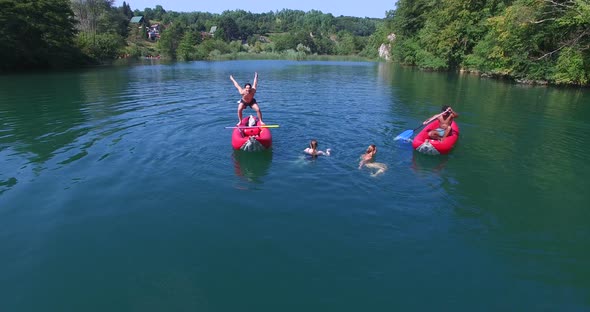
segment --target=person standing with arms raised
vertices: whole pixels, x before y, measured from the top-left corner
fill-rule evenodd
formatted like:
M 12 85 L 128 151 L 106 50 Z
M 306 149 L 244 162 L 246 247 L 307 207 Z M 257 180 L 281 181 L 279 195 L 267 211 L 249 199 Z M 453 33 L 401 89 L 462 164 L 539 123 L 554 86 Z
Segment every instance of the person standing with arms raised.
M 239 120 L 237 125 L 239 126 L 242 120 L 242 111 L 247 107 L 249 107 L 256 111 L 259 120 L 261 125 L 264 125 L 262 118 L 262 114 L 256 100 L 254 96 L 257 90 L 258 77 L 258 73 L 256 71 L 253 82 L 254 84 L 246 83 L 242 89 L 238 82 L 234 79 L 233 75 L 230 75 L 230 79 L 242 97 L 238 103 L 238 116 Z

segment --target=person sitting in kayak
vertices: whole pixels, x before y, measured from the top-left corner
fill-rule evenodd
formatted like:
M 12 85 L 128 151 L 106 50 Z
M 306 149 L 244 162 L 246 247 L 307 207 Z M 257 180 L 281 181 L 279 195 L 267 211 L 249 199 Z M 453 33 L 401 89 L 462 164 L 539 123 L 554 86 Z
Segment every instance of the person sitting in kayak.
M 313 139 L 310 142 L 309 147 L 304 150 L 304 152 L 314 157 L 316 157 L 322 155 L 330 156 L 331 149 L 328 148 L 325 152 L 320 150 L 317 150 L 318 144 L 317 140 Z
M 262 118 L 262 114 L 260 109 L 254 96 L 257 90 L 258 76 L 257 72 L 255 72 L 253 83 L 254 84 L 246 83 L 243 88 L 242 88 L 234 78 L 233 75 L 230 75 L 230 79 L 239 92 L 242 97 L 238 103 L 238 116 L 239 120 L 237 125 L 239 126 L 242 120 L 242 111 L 247 107 L 253 108 L 256 112 L 261 125 L 264 125 Z
M 428 132 L 428 135 L 430 139 L 438 140 L 442 141 L 450 134 L 452 130 L 451 125 L 454 118 L 458 117 L 458 114 L 452 110 L 451 106 L 444 105 L 441 110 L 442 114 L 438 114 L 431 117 L 422 123 L 427 124 L 435 118 L 439 120 L 439 127 L 435 129 Z
M 387 170 L 387 165 L 380 163 L 374 162 L 374 157 L 377 152 L 377 148 L 375 144 L 371 144 L 367 149 L 364 154 L 360 157 L 361 159 L 359 163 L 359 168 L 360 170 L 363 166 L 363 165 L 369 168 L 373 169 L 377 169 L 378 170 L 370 175 L 372 176 L 376 176 L 383 173 Z

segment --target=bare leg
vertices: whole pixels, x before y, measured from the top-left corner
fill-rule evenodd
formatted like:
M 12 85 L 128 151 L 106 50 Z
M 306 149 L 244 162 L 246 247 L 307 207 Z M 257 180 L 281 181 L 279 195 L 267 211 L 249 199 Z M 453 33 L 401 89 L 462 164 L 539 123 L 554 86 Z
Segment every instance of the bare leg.
M 262 120 L 262 114 L 260 109 L 257 103 L 255 103 L 250 107 L 256 111 L 258 118 L 261 123 L 263 123 Z
M 238 125 L 241 123 L 242 119 L 242 112 L 244 109 L 244 104 L 240 102 L 240 104 L 238 106 L 238 110 L 237 112 L 239 120 Z
M 373 173 L 370 175 L 374 177 L 383 173 L 387 170 L 387 166 L 386 164 L 373 162 L 374 163 L 368 163 L 367 162 L 366 167 L 373 169 L 378 169 Z
M 440 139 L 440 137 L 437 131 L 436 130 L 432 130 L 428 132 L 428 137 L 431 139 L 436 140 Z
M 451 127 L 447 127 L 445 130 L 443 137 L 442 136 L 441 141 L 445 139 L 450 133 L 451 129 Z

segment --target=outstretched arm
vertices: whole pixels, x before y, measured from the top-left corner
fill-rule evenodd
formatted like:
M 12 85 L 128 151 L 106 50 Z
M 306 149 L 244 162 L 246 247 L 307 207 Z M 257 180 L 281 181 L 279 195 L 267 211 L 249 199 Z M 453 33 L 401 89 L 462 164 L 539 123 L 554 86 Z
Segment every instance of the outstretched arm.
M 317 150 L 315 153 L 316 156 L 330 156 L 330 153 L 331 149 L 327 149 L 325 152 L 320 150 Z M 313 156 L 314 154 L 313 150 L 310 148 L 306 148 L 304 151 L 305 153 Z
M 236 88 L 237 88 L 241 95 L 242 92 L 242 89 L 240 85 L 238 83 L 234 78 L 233 75 L 230 75 L 230 79 L 233 83 Z
M 257 88 L 258 78 L 258 74 L 256 71 L 255 74 L 253 82 L 252 88 L 255 89 Z

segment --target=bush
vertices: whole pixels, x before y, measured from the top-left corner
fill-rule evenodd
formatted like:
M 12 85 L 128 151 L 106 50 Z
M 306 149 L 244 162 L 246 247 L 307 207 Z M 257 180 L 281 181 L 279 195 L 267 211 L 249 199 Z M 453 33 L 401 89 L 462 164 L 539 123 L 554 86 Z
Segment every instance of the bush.
M 121 54 L 125 45 L 124 39 L 119 35 L 111 33 L 102 33 L 93 35 L 86 33 L 81 33 L 76 39 L 76 43 L 82 52 L 91 58 L 100 61 L 114 59 Z
M 444 70 L 448 69 L 448 66 L 444 59 L 424 50 L 418 50 L 416 54 L 416 63 L 420 68 L 434 70 Z
M 553 78 L 556 84 L 576 84 L 583 85 L 589 83 L 589 79 L 588 74 L 590 71 L 588 59 L 584 59 L 584 57 L 580 51 L 576 51 L 570 48 L 565 48 L 560 54 L 555 67 L 555 72 L 552 78 Z

